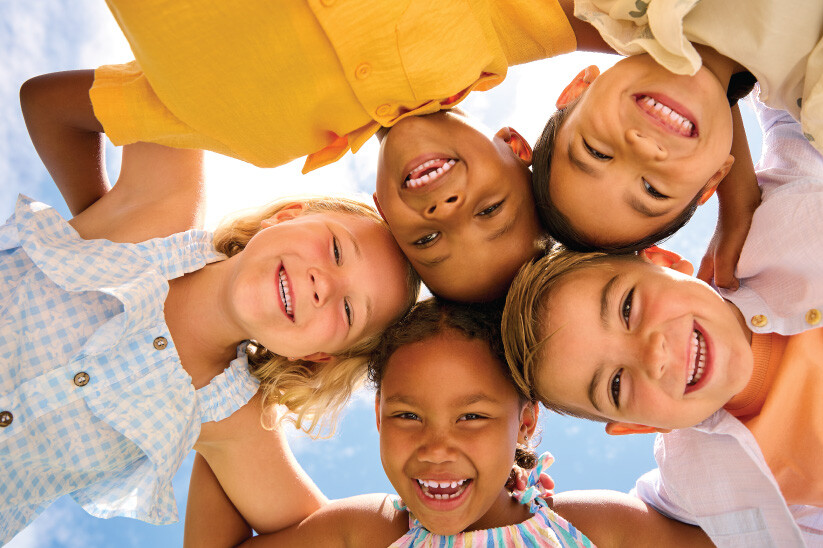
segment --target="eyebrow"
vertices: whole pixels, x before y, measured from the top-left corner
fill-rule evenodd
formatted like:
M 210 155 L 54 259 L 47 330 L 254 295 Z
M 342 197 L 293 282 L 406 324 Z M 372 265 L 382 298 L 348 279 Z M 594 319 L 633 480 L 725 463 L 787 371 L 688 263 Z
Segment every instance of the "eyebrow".
M 596 394 L 597 388 L 600 384 L 600 379 L 602 375 L 603 370 L 599 365 L 593 376 L 588 388 L 588 397 L 590 401 L 597 411 L 602 414 L 603 412 L 597 402 Z
M 608 317 L 612 302 L 614 298 L 614 292 L 616 288 L 616 283 L 619 278 L 619 273 L 610 279 L 604 286 L 601 294 L 600 305 L 600 314 L 601 322 L 605 328 L 607 327 L 609 322 Z

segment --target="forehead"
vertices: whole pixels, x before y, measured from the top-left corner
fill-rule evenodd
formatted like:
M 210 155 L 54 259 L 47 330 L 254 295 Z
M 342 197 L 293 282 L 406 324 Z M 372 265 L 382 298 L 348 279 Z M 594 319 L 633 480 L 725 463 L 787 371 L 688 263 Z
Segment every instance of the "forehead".
M 449 330 L 421 341 L 403 346 L 394 352 L 386 364 L 381 383 L 381 400 L 404 395 L 422 399 L 432 398 L 442 401 L 455 400 L 466 394 L 483 393 L 497 398 L 516 393 L 503 371 L 503 366 L 491 352 L 487 343 L 478 339 L 469 339 L 454 331 Z

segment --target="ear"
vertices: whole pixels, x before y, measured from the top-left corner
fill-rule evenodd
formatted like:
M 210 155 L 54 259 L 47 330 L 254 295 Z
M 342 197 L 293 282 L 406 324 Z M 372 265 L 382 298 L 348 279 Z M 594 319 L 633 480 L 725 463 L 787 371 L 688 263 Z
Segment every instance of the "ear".
M 317 352 L 298 358 L 304 361 L 308 361 L 318 363 L 328 363 L 334 360 L 335 356 L 327 353 L 321 352 Z
M 372 197 L 376 208 L 379 214 L 384 221 L 384 222 L 388 223 L 380 205 L 377 196 L 376 192 L 375 192 Z
M 689 261 L 684 259 L 678 254 L 672 251 L 666 250 L 656 246 L 652 246 L 640 252 L 640 257 L 647 262 L 666 268 L 670 268 L 677 271 L 690 276 L 694 274 L 694 267 Z
M 719 185 L 729 172 L 734 162 L 734 157 L 730 154 L 718 170 L 710 179 L 697 202 L 698 205 L 703 205 L 714 193 Z
M 621 435 L 647 433 L 667 433 L 671 432 L 671 429 L 657 428 L 634 423 L 612 422 L 606 423 L 605 430 L 608 435 Z
M 594 80 L 599 76 L 600 72 L 597 66 L 591 65 L 579 73 L 561 93 L 556 102 L 556 108 L 559 110 L 567 107 L 570 103 L 579 98 Z
M 532 438 L 537 425 L 539 413 L 538 403 L 534 402 L 529 402 L 522 408 L 520 418 L 520 425 L 518 435 L 518 443 L 525 444 L 527 440 Z
M 526 165 L 531 165 L 532 161 L 532 149 L 527 140 L 515 130 L 509 127 L 503 127 L 495 135 L 495 137 L 502 139 L 511 149 L 517 157 L 521 159 Z
M 294 202 L 287 205 L 270 217 L 261 221 L 261 228 L 267 228 L 284 221 L 290 220 L 304 213 L 306 206 L 303 202 Z

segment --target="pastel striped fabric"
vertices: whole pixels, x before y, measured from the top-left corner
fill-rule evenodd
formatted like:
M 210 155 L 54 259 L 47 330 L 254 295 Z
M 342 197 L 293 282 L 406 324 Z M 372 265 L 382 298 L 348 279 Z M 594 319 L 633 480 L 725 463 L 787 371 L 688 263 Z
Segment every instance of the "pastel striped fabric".
M 0 230 L 0 411 L 12 413 L 11 423 L 0 429 L 0 460 L 4 469 L 0 487 L 0 544 L 4 544 L 55 499 L 67 492 L 91 514 L 99 517 L 126 516 L 158 524 L 178 519 L 171 479 L 198 436 L 201 422 L 223 419 L 248 401 L 257 389 L 243 354 L 207 386 L 195 391 L 181 365 L 162 313 L 169 280 L 223 258 L 213 247 L 211 233 L 192 231 L 136 244 L 119 244 L 103 240 L 83 240 L 54 210 L 45 205 L 20 196 L 14 214 Z
M 545 453 L 539 457 L 537 465 L 530 473 L 528 482 L 529 486 L 525 491 L 512 493 L 521 504 L 529 505 L 534 516 L 523 522 L 498 528 L 466 532 L 455 535 L 439 535 L 429 532 L 410 514 L 410 531 L 392 544 L 390 548 L 488 548 L 503 547 L 526 548 L 593 548 L 594 544 L 571 524 L 548 508 L 546 501 L 539 497 L 538 479 L 540 474 L 551 465 L 554 460 L 550 453 Z M 399 509 L 406 509 L 399 499 L 394 506 Z

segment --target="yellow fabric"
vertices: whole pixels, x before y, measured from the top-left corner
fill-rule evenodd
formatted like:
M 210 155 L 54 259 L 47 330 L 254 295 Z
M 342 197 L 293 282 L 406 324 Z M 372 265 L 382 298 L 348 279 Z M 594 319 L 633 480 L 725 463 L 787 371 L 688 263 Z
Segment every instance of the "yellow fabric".
M 755 373 L 746 389 L 727 404 L 726 409 L 741 420 L 753 433 L 787 503 L 823 506 L 823 468 L 820 464 L 820 457 L 823 453 L 823 328 L 816 328 L 791 336 L 773 334 L 753 334 L 752 347 L 755 353 Z
M 146 140 L 176 147 L 203 148 L 242 159 L 262 167 L 273 167 L 310 153 L 304 172 L 335 161 L 351 148 L 355 152 L 381 125 L 389 127 L 405 116 L 431 113 L 457 103 L 472 90 L 487 90 L 502 81 L 509 66 L 573 51 L 577 42 L 557 0 L 391 0 L 291 0 L 232 2 L 209 0 L 194 2 L 163 0 L 107 0 L 135 55 L 136 63 L 98 67 L 90 94 L 96 114 L 112 141 L 117 145 Z

